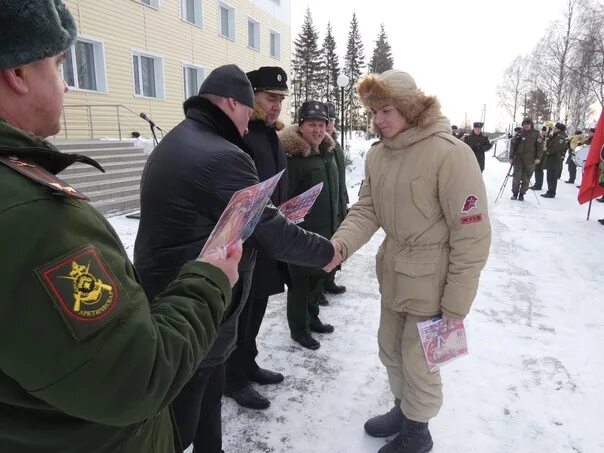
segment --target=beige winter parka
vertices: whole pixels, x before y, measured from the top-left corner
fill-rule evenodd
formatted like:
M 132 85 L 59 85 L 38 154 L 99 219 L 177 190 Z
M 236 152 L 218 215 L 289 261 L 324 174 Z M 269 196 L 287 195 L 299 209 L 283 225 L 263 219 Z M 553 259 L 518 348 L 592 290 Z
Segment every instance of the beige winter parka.
M 348 215 L 332 239 L 342 243 L 344 260 L 355 252 L 381 227 L 387 235 L 376 256 L 376 270 L 383 304 L 389 309 L 421 316 L 431 316 L 442 312 L 450 316 L 464 317 L 468 312 L 477 292 L 480 273 L 487 260 L 490 244 L 491 232 L 485 188 L 475 156 L 469 147 L 451 135 L 449 121 L 440 114 L 440 108 L 437 102 L 422 113 L 415 123 L 424 126 L 408 129 L 389 139 L 384 139 L 373 146 L 368 153 L 365 165 L 365 179 L 361 188 L 359 201 L 351 208 Z

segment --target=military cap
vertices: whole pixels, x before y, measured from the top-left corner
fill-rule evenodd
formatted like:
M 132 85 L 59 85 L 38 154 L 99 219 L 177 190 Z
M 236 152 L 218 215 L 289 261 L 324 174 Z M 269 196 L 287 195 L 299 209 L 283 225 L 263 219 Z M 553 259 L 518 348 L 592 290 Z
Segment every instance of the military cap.
M 473 125 L 474 128 L 482 128 L 484 125 L 484 123 L 482 122 L 474 122 Z
M 281 67 L 273 66 L 263 66 L 246 74 L 253 88 L 254 92 L 263 91 L 268 93 L 286 95 L 288 94 L 287 78 L 287 74 Z
M 559 122 L 555 124 L 555 128 L 561 131 L 565 131 L 566 129 L 566 125 L 562 123 Z
M 336 108 L 335 104 L 331 102 L 327 102 L 326 105 L 327 105 L 328 113 L 328 118 L 333 119 L 331 118 L 335 119 L 337 117 L 336 114 Z
M 239 67 L 233 64 L 227 64 L 219 67 L 213 70 L 204 81 L 200 89 L 199 94 L 212 94 L 223 97 L 232 98 L 252 108 L 255 106 L 255 99 L 251 84 L 246 75 Z
M 58 55 L 65 51 L 71 46 L 77 35 L 76 26 L 72 16 L 65 5 L 61 0 L 0 0 L 0 60 L 0 68 L 13 68 Z
M 324 120 L 327 124 L 328 120 L 329 122 L 327 105 L 323 102 L 310 100 L 311 101 L 305 101 L 301 106 L 298 113 L 298 124 L 300 125 L 303 121 L 308 120 Z
M 452 125 L 451 128 L 453 130 L 458 130 L 458 126 L 456 125 Z

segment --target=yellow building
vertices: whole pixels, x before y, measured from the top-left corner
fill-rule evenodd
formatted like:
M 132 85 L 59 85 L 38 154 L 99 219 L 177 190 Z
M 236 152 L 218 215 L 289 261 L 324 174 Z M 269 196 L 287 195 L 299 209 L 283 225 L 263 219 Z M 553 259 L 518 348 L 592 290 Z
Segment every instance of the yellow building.
M 290 0 L 65 0 L 76 21 L 79 35 L 77 41 L 68 53 L 63 68 L 63 74 L 70 88 L 65 100 L 62 132 L 56 138 L 80 139 L 84 138 L 129 137 L 134 129 L 144 135 L 149 135 L 146 123 L 136 116 L 142 111 L 154 120 L 163 130 L 169 130 L 183 119 L 182 102 L 192 94 L 196 94 L 205 76 L 213 69 L 223 64 L 234 63 L 246 71 L 262 66 L 281 66 L 289 75 L 291 57 Z

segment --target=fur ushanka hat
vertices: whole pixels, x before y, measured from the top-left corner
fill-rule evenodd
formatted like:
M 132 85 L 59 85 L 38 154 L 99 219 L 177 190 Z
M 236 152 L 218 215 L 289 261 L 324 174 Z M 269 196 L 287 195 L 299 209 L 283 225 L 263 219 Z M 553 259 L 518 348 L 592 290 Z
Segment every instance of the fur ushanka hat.
M 72 16 L 61 0 L 0 0 L 0 68 L 13 68 L 60 54 L 70 47 L 77 35 L 76 26 Z
M 392 103 L 411 125 L 422 128 L 433 122 L 434 118 L 440 115 L 440 104 L 435 96 L 426 96 L 417 86 L 414 80 L 408 73 L 396 69 L 392 69 L 379 74 L 367 74 L 357 85 L 357 91 L 363 105 L 367 108 L 375 108 L 387 103 Z

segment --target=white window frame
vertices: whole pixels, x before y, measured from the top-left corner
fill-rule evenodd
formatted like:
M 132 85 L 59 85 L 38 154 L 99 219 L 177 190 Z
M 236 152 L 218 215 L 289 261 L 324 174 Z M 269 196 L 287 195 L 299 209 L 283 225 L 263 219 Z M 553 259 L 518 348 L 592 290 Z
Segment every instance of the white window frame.
M 247 32 L 246 36 L 247 42 L 247 47 L 256 51 L 260 51 L 260 22 L 252 17 L 248 16 L 247 27 Z M 254 25 L 254 45 L 250 45 L 249 41 L 250 25 Z
M 281 60 L 281 33 L 275 30 L 270 29 L 272 30 L 269 30 L 269 55 L 273 58 L 280 60 Z M 276 42 L 276 52 L 274 55 L 273 51 L 272 36 L 274 35 L 278 38 Z
M 143 0 L 135 0 L 136 2 L 148 7 L 155 9 L 159 9 L 160 5 L 160 0 L 149 0 L 149 4 L 148 4 Z
M 105 57 L 104 42 L 94 37 L 79 35 L 74 43 L 66 52 L 70 52 L 73 67 L 72 68 L 74 80 L 74 85 L 68 85 L 71 91 L 79 91 L 93 93 L 108 93 Z M 75 47 L 78 41 L 88 43 L 93 45 L 94 60 L 95 68 L 95 76 L 97 89 L 95 90 L 79 87 L 79 81 Z
M 218 32 L 220 36 L 234 41 L 236 33 L 236 14 L 235 7 L 223 1 L 219 1 L 217 10 L 218 14 Z M 229 29 L 226 35 L 223 34 L 222 25 L 222 13 L 221 11 L 224 7 L 228 12 L 228 17 L 229 21 L 228 26 Z
M 195 21 L 191 21 L 186 17 L 187 12 L 187 8 L 186 6 L 187 0 L 180 0 L 181 14 L 181 19 L 186 22 L 193 25 L 198 27 L 202 27 L 203 23 L 203 0 L 194 0 L 195 4 Z
M 198 75 L 198 84 L 200 88 L 205 78 L 205 69 L 203 66 L 194 64 L 187 62 L 182 62 L 183 86 L 183 92 L 185 100 L 194 95 L 198 95 L 198 92 L 194 93 L 187 93 L 188 85 L 187 81 L 188 79 L 188 73 L 185 69 L 191 68 L 200 71 L 200 78 Z
M 132 71 L 133 91 L 134 97 L 156 100 L 165 100 L 165 89 L 164 66 L 164 58 L 160 55 L 137 49 L 131 49 L 131 54 L 130 63 Z M 139 71 L 138 69 L 140 88 L 141 95 L 136 93 L 136 85 L 137 81 L 134 80 L 135 73 L 133 65 L 134 64 L 133 59 L 134 56 L 151 58 L 154 62 L 155 84 L 156 97 L 142 95 L 143 88 L 142 81 L 142 67 L 140 63 L 140 57 L 139 60 Z

